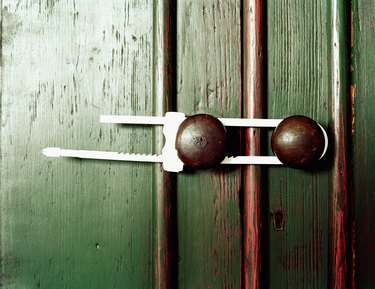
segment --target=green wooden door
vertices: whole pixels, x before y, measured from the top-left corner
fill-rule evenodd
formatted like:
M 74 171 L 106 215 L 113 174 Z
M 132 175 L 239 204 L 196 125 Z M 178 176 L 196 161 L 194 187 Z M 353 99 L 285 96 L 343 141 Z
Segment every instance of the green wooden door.
M 375 3 L 371 0 L 338 1 L 266 0 L 141 0 L 1 0 L 1 71 L 0 288 L 250 288 L 373 288 L 375 284 L 372 272 L 374 265 L 373 201 L 375 184 L 372 177 L 374 112 L 375 22 Z M 161 127 L 99 124 L 99 114 L 130 115 L 161 115 L 170 110 L 183 112 L 188 115 L 205 112 L 218 117 L 283 118 L 297 113 L 315 118 L 329 133 L 330 147 L 327 155 L 316 167 L 305 170 L 265 166 L 229 166 L 202 171 L 185 170 L 178 175 L 164 172 L 159 164 L 69 159 L 49 159 L 41 155 L 42 148 L 51 147 L 144 153 L 160 153 L 164 141 Z M 230 153 L 258 155 L 272 153 L 269 143 L 271 129 L 230 130 Z M 274 230 L 274 212 L 281 212 L 284 217 L 283 230 Z

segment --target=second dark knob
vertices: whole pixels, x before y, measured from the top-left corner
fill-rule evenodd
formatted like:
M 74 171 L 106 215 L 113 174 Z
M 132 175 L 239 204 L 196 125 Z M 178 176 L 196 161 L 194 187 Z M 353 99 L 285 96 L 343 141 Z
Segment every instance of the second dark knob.
M 271 141 L 272 148 L 275 154 L 284 165 L 296 168 L 304 168 L 316 162 L 321 158 L 325 148 L 326 142 L 322 128 L 313 120 L 307 117 L 299 115 L 296 115 L 285 118 L 277 127 L 273 133 Z

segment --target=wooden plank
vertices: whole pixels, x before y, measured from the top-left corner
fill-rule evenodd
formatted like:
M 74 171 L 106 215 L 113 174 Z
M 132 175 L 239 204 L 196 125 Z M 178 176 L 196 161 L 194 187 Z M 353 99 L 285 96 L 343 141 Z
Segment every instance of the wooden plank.
M 375 159 L 375 140 L 374 136 L 375 128 L 375 123 L 374 119 L 375 111 L 375 84 L 373 80 L 375 73 L 375 8 L 374 1 L 365 0 L 361 1 L 356 0 L 352 2 L 352 66 L 353 83 L 351 89 L 352 104 L 354 109 L 352 119 L 353 123 L 352 132 L 354 137 L 353 148 L 354 199 L 355 205 L 354 211 L 355 215 L 355 239 L 352 244 L 355 249 L 355 280 L 353 277 L 353 288 L 360 288 L 367 289 L 375 287 L 375 278 L 373 271 L 375 264 L 374 252 L 375 248 L 375 184 L 373 170 Z
M 263 100 L 265 97 L 264 83 L 265 48 L 264 50 L 265 20 L 264 0 L 249 0 L 243 2 L 243 98 L 244 103 L 243 108 L 243 117 L 248 118 L 263 118 L 263 113 L 264 107 Z M 244 198 L 243 220 L 244 220 L 243 236 L 244 240 L 243 257 L 243 276 L 244 288 L 258 289 L 263 288 L 261 278 L 264 264 L 262 255 L 269 249 L 261 244 L 265 244 L 264 235 L 264 210 L 266 209 L 263 205 L 265 198 L 265 191 L 262 180 L 262 166 L 244 166 L 243 182 Z M 265 152 L 261 145 L 261 130 L 256 128 L 250 128 L 245 130 L 244 134 L 245 138 L 245 148 L 244 150 L 246 155 L 260 155 Z
M 268 1 L 267 6 L 268 83 L 267 87 L 268 95 L 267 105 L 269 118 L 283 118 L 290 115 L 299 114 L 308 116 L 316 120 L 326 128 L 329 122 L 331 89 L 330 52 L 331 46 L 330 35 L 326 33 L 332 29 L 332 17 L 330 11 L 330 3 L 317 1 L 281 0 L 283 1 Z M 283 231 L 274 231 L 272 217 L 269 224 L 270 228 L 270 243 L 269 288 L 328 288 L 329 260 L 328 250 L 329 226 L 329 204 L 331 180 L 329 169 L 330 161 L 327 157 L 313 170 L 299 170 L 282 167 L 274 167 L 268 169 L 270 213 L 276 210 L 283 210 L 285 218 Z
M 99 114 L 152 114 L 152 4 L 148 1 L 99 0 L 63 1 L 22 1 L 2 0 L 1 131 L 1 186 L 0 190 L 1 266 L 1 288 L 150 288 L 153 282 L 152 259 L 152 177 L 152 165 L 85 160 L 47 159 L 40 154 L 45 146 L 59 146 L 67 148 L 96 149 L 145 153 L 152 151 L 151 128 L 129 127 L 99 124 Z
M 153 194 L 154 212 L 154 263 L 154 288 L 166 289 L 175 287 L 177 279 L 175 268 L 175 257 L 172 253 L 173 243 L 177 241 L 172 239 L 173 235 L 175 213 L 175 183 L 173 174 L 163 171 L 162 164 L 156 164 L 153 171 L 154 177 L 154 190 Z M 164 116 L 165 112 L 173 110 L 174 96 L 173 92 L 172 71 L 172 58 L 173 54 L 172 47 L 172 12 L 171 0 L 154 0 L 153 47 L 153 116 Z M 153 131 L 153 154 L 160 154 L 164 145 L 163 126 L 158 126 Z
M 240 255 L 241 243 L 241 228 L 239 202 L 239 193 L 241 185 L 241 167 L 222 167 L 206 171 L 186 171 L 178 176 L 177 182 L 178 194 L 178 212 L 179 288 L 239 288 L 240 283 L 241 259 Z M 218 117 L 241 117 L 241 28 L 240 1 L 193 0 L 195 1 L 177 1 L 177 65 L 177 109 L 187 114 L 208 113 Z

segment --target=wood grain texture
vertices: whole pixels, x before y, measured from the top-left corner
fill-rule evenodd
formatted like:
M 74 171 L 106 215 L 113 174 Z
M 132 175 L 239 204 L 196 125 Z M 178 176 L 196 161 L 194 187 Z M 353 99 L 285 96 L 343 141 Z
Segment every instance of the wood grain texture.
M 264 76 L 265 64 L 265 20 L 266 16 L 265 5 L 266 1 L 258 0 L 243 1 L 243 98 L 243 117 L 248 118 L 263 118 L 264 105 L 266 96 Z M 264 264 L 262 256 L 264 257 L 268 249 L 265 245 L 263 233 L 264 231 L 264 212 L 265 189 L 262 183 L 262 166 L 244 166 L 243 183 L 243 188 L 244 192 L 243 197 L 243 218 L 244 222 L 243 231 L 244 246 L 243 251 L 243 288 L 256 289 L 264 288 L 261 278 Z M 245 146 L 244 153 L 247 155 L 260 155 L 265 152 L 261 145 L 261 130 L 256 128 L 249 128 L 244 131 L 245 141 Z
M 240 253 L 241 245 L 241 228 L 239 202 L 239 193 L 241 185 L 241 171 L 239 167 L 222 167 L 206 171 L 186 171 L 178 176 L 178 235 L 179 257 L 179 288 L 239 288 L 241 263 Z M 195 0 L 195 1 L 177 1 L 177 65 L 177 109 L 187 114 L 208 113 L 218 117 L 241 117 L 241 30 L 240 1 Z M 234 144 L 236 139 L 230 139 Z
M 41 150 L 47 146 L 146 153 L 152 151 L 152 143 L 147 140 L 152 132 L 149 128 L 99 124 L 99 114 L 151 114 L 153 110 L 152 101 L 152 3 L 148 1 L 134 1 L 106 0 L 93 2 L 88 0 L 74 1 L 31 0 L 23 1 L 3 0 L 2 4 L 1 105 L 1 187 L 0 191 L 1 263 L 1 288 L 150 288 L 153 282 L 152 261 L 152 177 L 151 165 L 87 160 L 48 159 L 41 155 Z
M 375 183 L 374 178 L 375 150 L 375 123 L 374 119 L 375 111 L 375 84 L 374 80 L 375 70 L 375 8 L 374 1 L 369 0 L 359 1 L 352 1 L 352 69 L 353 81 L 351 89 L 352 104 L 354 104 L 352 133 L 354 137 L 353 148 L 353 160 L 355 215 L 355 239 L 353 245 L 355 249 L 355 288 L 367 289 L 375 287 L 375 278 L 373 271 L 375 264 L 375 213 Z
M 330 52 L 331 46 L 330 37 L 327 33 L 331 28 L 330 4 L 325 1 L 313 1 L 283 0 L 281 1 L 268 1 L 267 5 L 268 51 L 268 118 L 282 118 L 296 114 L 300 114 L 313 118 L 326 128 L 329 121 L 330 108 L 331 58 Z M 280 210 L 284 212 L 285 219 L 283 231 L 274 231 L 272 219 L 270 221 L 270 247 L 269 288 L 328 288 L 328 276 L 330 272 L 328 267 L 329 209 L 330 189 L 331 181 L 329 172 L 330 160 L 325 159 L 314 170 L 299 170 L 282 167 L 269 168 L 268 173 L 269 184 L 268 189 L 270 201 L 270 211 Z

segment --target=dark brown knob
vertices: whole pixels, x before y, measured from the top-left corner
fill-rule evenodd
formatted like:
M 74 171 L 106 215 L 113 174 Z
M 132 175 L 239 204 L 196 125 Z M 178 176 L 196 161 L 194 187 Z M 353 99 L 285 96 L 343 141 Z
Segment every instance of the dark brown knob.
M 296 168 L 302 168 L 311 165 L 320 159 L 325 149 L 325 137 L 322 128 L 313 120 L 307 117 L 297 115 L 286 118 L 278 125 L 273 133 L 271 140 L 272 149 L 282 163 L 288 166 Z
M 178 130 L 176 138 L 176 147 L 179 157 L 183 163 L 192 168 L 198 169 L 209 168 L 214 166 L 220 164 L 225 157 L 226 143 L 226 131 L 222 123 L 216 118 L 210 115 L 204 114 L 198 114 L 186 118 L 181 124 Z

